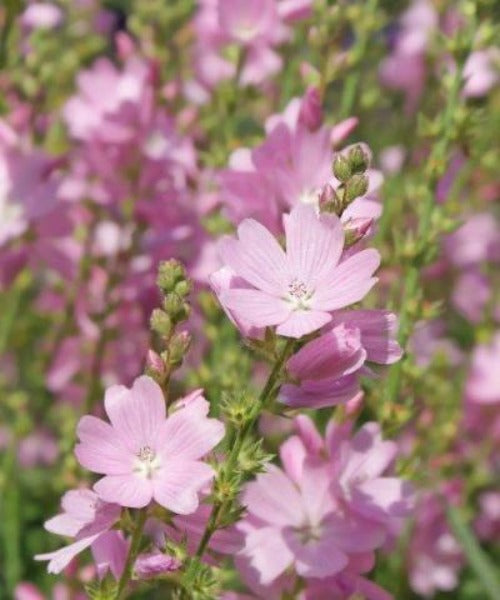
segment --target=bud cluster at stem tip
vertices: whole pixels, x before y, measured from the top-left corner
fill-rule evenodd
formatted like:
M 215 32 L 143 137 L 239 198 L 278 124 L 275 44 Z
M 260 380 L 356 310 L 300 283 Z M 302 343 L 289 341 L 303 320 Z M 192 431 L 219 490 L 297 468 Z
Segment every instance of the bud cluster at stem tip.
M 370 156 L 359 143 L 349 149 L 347 152 L 338 153 L 334 158 L 332 166 L 333 174 L 340 184 L 335 191 L 331 185 L 324 186 L 319 199 L 321 211 L 334 213 L 340 216 L 347 207 L 350 204 L 357 198 L 362 196 L 367 193 L 369 180 L 366 172 L 370 164 Z
M 159 264 L 157 282 L 162 297 L 162 308 L 155 308 L 151 314 L 150 325 L 152 330 L 157 334 L 161 341 L 164 349 L 160 354 L 150 349 L 148 356 L 146 370 L 147 374 L 153 377 L 160 383 L 165 382 L 173 369 L 178 368 L 182 363 L 191 343 L 191 335 L 186 331 L 176 332 L 176 327 L 188 319 L 191 309 L 187 299 L 192 287 L 191 282 L 187 277 L 184 267 L 180 262 L 174 259 L 170 259 Z

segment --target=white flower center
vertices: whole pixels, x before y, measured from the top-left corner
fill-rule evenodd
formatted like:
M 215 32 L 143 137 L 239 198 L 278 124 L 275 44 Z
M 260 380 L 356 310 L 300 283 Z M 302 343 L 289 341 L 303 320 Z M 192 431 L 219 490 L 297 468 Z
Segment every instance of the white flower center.
M 301 544 L 306 544 L 320 540 L 322 533 L 320 524 L 314 525 L 310 523 L 307 523 L 299 527 L 295 528 L 295 532 L 300 540 Z
M 134 467 L 134 471 L 146 478 L 151 479 L 156 471 L 160 469 L 161 465 L 159 459 L 154 451 L 151 447 L 146 445 L 140 448 L 139 452 L 136 454 L 137 458 Z
M 309 308 L 309 302 L 312 296 L 312 292 L 310 292 L 306 284 L 298 279 L 293 279 L 288 285 L 288 295 L 287 300 L 294 305 L 295 310 L 303 310 Z
M 313 205 L 317 208 L 319 205 L 319 197 L 321 190 L 320 188 L 304 188 L 299 195 L 299 202 L 305 204 L 309 205 Z

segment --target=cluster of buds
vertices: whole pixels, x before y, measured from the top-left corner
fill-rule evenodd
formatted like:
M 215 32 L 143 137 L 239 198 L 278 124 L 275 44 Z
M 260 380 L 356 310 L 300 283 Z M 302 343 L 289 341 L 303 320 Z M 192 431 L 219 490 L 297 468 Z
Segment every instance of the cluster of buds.
M 356 199 L 366 194 L 369 182 L 366 173 L 370 164 L 370 155 L 359 143 L 345 151 L 338 153 L 334 158 L 332 167 L 334 176 L 341 183 L 335 190 L 332 186 L 327 185 L 322 189 L 319 200 L 320 208 L 322 212 L 336 213 L 339 217 L 349 205 Z
M 183 266 L 179 261 L 172 259 L 159 264 L 157 282 L 162 298 L 162 308 L 157 308 L 153 310 L 150 321 L 151 328 L 157 335 L 161 341 L 163 349 L 160 354 L 151 349 L 148 354 L 146 373 L 155 379 L 160 385 L 165 383 L 169 378 L 173 369 L 180 367 L 191 343 L 191 335 L 185 330 L 177 331 L 178 326 L 188 319 L 191 308 L 187 300 L 192 286 Z

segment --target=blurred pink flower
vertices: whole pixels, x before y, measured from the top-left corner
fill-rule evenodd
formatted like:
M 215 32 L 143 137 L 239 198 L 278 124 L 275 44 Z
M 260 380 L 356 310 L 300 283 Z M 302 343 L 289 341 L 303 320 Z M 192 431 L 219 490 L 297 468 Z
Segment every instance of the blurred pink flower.
M 445 503 L 456 503 L 460 493 L 460 485 L 455 481 L 450 481 L 445 484 L 443 489 L 434 493 L 429 491 L 422 494 L 414 511 L 415 522 L 408 550 L 409 566 L 409 581 L 412 589 L 417 593 L 425 597 L 431 597 L 438 591 L 452 591 L 458 584 L 458 574 L 464 563 L 464 557 L 460 546 L 448 527 L 445 511 Z
M 295 207 L 285 221 L 286 239 L 286 254 L 265 227 L 250 219 L 243 221 L 238 228 L 239 239 L 227 238 L 223 240 L 220 251 L 222 260 L 236 276 L 241 277 L 254 288 L 227 288 L 221 295 L 221 302 L 233 315 L 256 327 L 277 326 L 277 333 L 289 337 L 299 338 L 320 328 L 332 319 L 330 312 L 361 300 L 376 282 L 376 278 L 372 277 L 379 264 L 379 253 L 372 249 L 359 252 L 339 263 L 343 249 L 344 235 L 339 219 L 333 215 L 317 215 L 313 207 L 301 205 Z
M 466 392 L 468 401 L 480 404 L 495 404 L 500 402 L 500 370 L 498 366 L 500 363 L 500 332 L 496 332 L 490 343 L 477 346 L 474 350 L 469 374 L 466 385 Z
M 466 97 L 482 97 L 489 93 L 490 90 L 498 84 L 500 76 L 499 74 L 500 58 L 500 51 L 496 46 L 482 50 L 473 52 L 468 58 L 464 66 L 463 75 L 465 82 L 463 89 L 463 95 Z
M 29 29 L 53 29 L 62 23 L 63 19 L 63 14 L 60 8 L 55 4 L 47 2 L 34 2 L 26 7 L 20 18 L 22 25 Z
M 121 386 L 111 386 L 105 393 L 105 408 L 112 425 L 92 416 L 84 416 L 79 423 L 76 431 L 80 441 L 74 452 L 82 466 L 106 476 L 94 485 L 95 492 L 104 500 L 135 508 L 144 507 L 154 499 L 164 507 L 181 514 L 188 514 L 195 511 L 198 505 L 198 493 L 214 475 L 213 468 L 199 460 L 217 445 L 224 435 L 224 425 L 215 419 L 207 418 L 209 406 L 202 396 L 167 417 L 164 397 L 161 388 L 149 377 L 143 376 L 136 379 L 131 389 Z

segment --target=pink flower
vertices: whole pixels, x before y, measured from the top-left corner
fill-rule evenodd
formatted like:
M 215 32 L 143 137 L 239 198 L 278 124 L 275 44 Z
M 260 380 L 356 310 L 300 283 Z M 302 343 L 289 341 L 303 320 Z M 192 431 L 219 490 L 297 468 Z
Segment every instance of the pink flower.
M 288 472 L 300 473 L 300 457 L 307 456 L 322 457 L 330 466 L 330 476 L 333 481 L 333 493 L 339 504 L 351 514 L 357 515 L 371 522 L 384 525 L 387 533 L 391 534 L 400 527 L 413 506 L 413 491 L 411 486 L 401 479 L 387 474 L 397 454 L 398 449 L 395 442 L 383 440 L 379 425 L 373 422 L 365 423 L 351 438 L 351 424 L 338 425 L 333 422 L 329 423 L 324 441 L 309 418 L 302 414 L 295 421 L 299 435 L 290 437 L 281 447 L 281 457 L 283 462 L 288 465 Z
M 75 542 L 54 552 L 36 555 L 35 560 L 49 560 L 48 569 L 50 573 L 60 573 L 71 561 L 80 552 L 98 542 L 101 537 L 107 533 L 120 517 L 121 507 L 117 505 L 104 502 L 92 491 L 83 489 L 69 491 L 63 496 L 61 504 L 64 512 L 48 520 L 45 524 L 45 528 L 49 531 L 56 534 L 76 538 Z
M 497 332 L 493 338 L 490 344 L 480 345 L 475 348 L 472 357 L 472 362 L 470 371 L 466 386 L 466 392 L 468 400 L 475 403 L 482 404 L 496 404 L 500 402 L 500 332 Z
M 60 25 L 63 20 L 63 14 L 60 8 L 54 4 L 46 2 L 36 2 L 31 4 L 25 9 L 20 18 L 22 25 L 29 29 L 52 29 Z
M 360 333 L 358 329 L 346 328 L 343 324 L 335 327 L 326 333 L 308 343 L 299 350 L 287 363 L 287 370 L 292 377 L 300 382 L 300 386 L 293 384 L 284 384 L 281 389 L 281 399 L 285 404 L 295 407 L 321 408 L 345 402 L 354 396 L 359 392 L 359 386 L 356 378 L 351 375 L 360 369 L 366 360 L 366 352 L 361 343 Z
M 136 379 L 131 389 L 121 386 L 111 386 L 105 393 L 105 408 L 111 424 L 92 416 L 84 416 L 78 424 L 77 431 L 80 442 L 74 451 L 81 464 L 92 471 L 106 475 L 93 486 L 97 494 L 104 500 L 135 508 L 143 507 L 150 503 L 153 499 L 166 508 L 181 514 L 193 513 L 198 505 L 198 492 L 213 478 L 214 470 L 200 459 L 215 447 L 225 434 L 223 424 L 217 420 L 207 418 L 209 406 L 205 399 L 201 396 L 167 416 L 164 397 L 160 387 L 149 377 L 143 376 Z
M 237 41 L 244 44 L 252 43 L 259 39 L 266 39 L 278 25 L 278 14 L 275 0 L 255 0 L 251 3 L 246 0 L 218 0 L 218 16 L 221 29 L 232 38 Z
M 463 96 L 472 98 L 485 96 L 499 81 L 498 64 L 500 61 L 500 52 L 496 46 L 479 51 L 473 52 L 468 58 L 464 66 L 463 75 L 465 80 L 465 84 L 463 90 Z
M 415 523 L 412 529 L 412 536 L 409 546 L 409 581 L 412 589 L 417 593 L 426 597 L 431 597 L 439 590 L 450 591 L 456 588 L 458 584 L 459 572 L 464 563 L 464 557 L 460 546 L 451 532 L 447 523 L 445 508 L 446 503 L 456 503 L 460 491 L 458 481 L 450 481 L 437 493 L 428 492 L 422 495 L 415 510 Z M 444 498 L 440 498 L 438 494 L 442 494 Z
M 320 328 L 332 319 L 330 312 L 361 300 L 377 280 L 372 276 L 379 264 L 379 254 L 375 249 L 364 250 L 340 262 L 344 241 L 343 229 L 339 219 L 333 215 L 317 216 L 314 208 L 309 206 L 296 206 L 285 221 L 286 239 L 286 254 L 265 227 L 250 219 L 243 221 L 238 229 L 239 240 L 226 238 L 221 245 L 221 256 L 224 263 L 238 276 L 242 277 L 253 289 L 244 288 L 226 289 L 221 295 L 222 304 L 235 316 L 256 327 L 277 326 L 277 333 L 288 337 L 299 338 Z
M 451 299 L 452 303 L 456 310 L 473 323 L 478 323 L 482 320 L 486 306 L 491 298 L 491 288 L 487 277 L 476 270 L 471 270 L 460 275 L 455 284 Z
M 254 482 L 248 483 L 241 500 L 248 510 L 248 517 L 238 525 L 245 535 L 245 545 L 241 554 L 249 558 L 251 566 L 259 572 L 261 584 L 268 584 L 292 566 L 300 576 L 322 578 L 337 574 L 348 564 L 348 554 L 369 551 L 382 543 L 383 535 L 380 528 L 360 519 L 355 520 L 340 510 L 330 490 L 332 481 L 327 465 L 311 459 L 305 459 L 300 464 L 300 469 L 294 479 L 274 465 L 269 466 L 267 472 L 258 476 Z
M 137 110 L 144 100 L 145 88 L 148 76 L 148 65 L 135 57 L 130 57 L 126 63 L 123 71 L 119 72 L 109 60 L 105 58 L 98 59 L 91 68 L 80 72 L 77 79 L 78 93 L 67 102 L 64 108 L 63 115 L 73 137 L 82 140 L 98 139 L 106 141 L 119 143 L 133 136 L 133 130 L 127 121 L 117 117 L 123 116 L 127 108 Z

